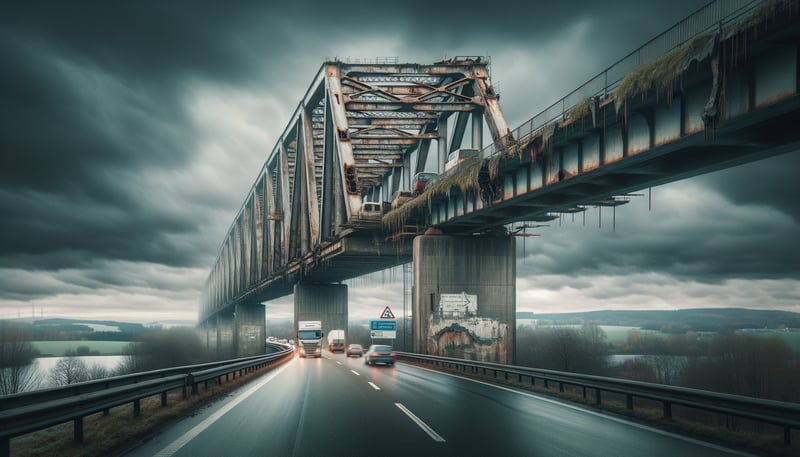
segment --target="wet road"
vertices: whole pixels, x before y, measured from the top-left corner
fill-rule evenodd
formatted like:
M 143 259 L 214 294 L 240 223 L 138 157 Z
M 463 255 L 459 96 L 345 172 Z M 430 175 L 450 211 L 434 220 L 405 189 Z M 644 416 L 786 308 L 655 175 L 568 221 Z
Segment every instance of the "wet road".
M 743 455 L 735 451 L 670 434 L 536 395 L 400 364 L 395 367 L 371 367 L 364 365 L 363 359 L 325 353 L 322 359 L 295 359 L 238 390 L 234 394 L 167 429 L 128 455 L 132 457 L 149 456 L 407 456 L 482 455 L 549 456 L 718 456 Z

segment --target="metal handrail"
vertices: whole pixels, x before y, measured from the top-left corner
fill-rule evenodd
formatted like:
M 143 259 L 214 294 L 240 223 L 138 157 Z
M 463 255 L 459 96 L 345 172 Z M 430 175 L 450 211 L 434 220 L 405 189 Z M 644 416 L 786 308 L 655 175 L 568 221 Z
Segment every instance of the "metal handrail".
M 784 427 L 784 444 L 788 446 L 791 442 L 791 429 L 800 429 L 800 404 L 674 386 L 630 380 L 525 367 L 402 352 L 396 352 L 398 358 L 440 366 L 445 366 L 464 370 L 468 368 L 474 373 L 491 371 L 496 378 L 498 373 L 503 373 L 506 380 L 510 374 L 516 376 L 521 383 L 526 376 L 533 385 L 536 379 L 542 380 L 547 387 L 549 381 L 558 383 L 560 392 L 567 385 L 593 389 L 595 393 L 595 402 L 599 405 L 602 401 L 602 391 L 625 395 L 627 409 L 633 409 L 633 398 L 642 398 L 662 402 L 663 418 L 672 418 L 672 405 L 680 405 L 702 410 L 731 415 Z
M 511 136 L 516 141 L 533 136 L 537 132 L 553 122 L 566 119 L 567 114 L 579 104 L 593 97 L 607 97 L 616 89 L 625 77 L 635 69 L 660 57 L 695 37 L 716 29 L 722 25 L 733 21 L 755 9 L 764 0 L 717 0 L 707 4 L 666 31 L 657 36 L 619 60 L 602 72 L 528 120 L 512 131 Z M 492 143 L 482 149 L 480 157 L 486 159 L 506 149 Z

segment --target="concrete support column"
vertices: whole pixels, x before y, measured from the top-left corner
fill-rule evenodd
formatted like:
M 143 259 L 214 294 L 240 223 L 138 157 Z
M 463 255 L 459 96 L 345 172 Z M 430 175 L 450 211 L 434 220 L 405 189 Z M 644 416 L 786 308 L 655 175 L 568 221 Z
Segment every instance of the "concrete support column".
M 218 357 L 225 359 L 229 359 L 235 357 L 234 334 L 234 316 L 232 313 L 228 314 L 219 313 L 216 317 L 217 341 L 216 348 Z
M 265 354 L 266 327 L 265 329 L 265 305 L 258 303 L 254 304 L 236 304 L 234 315 L 235 332 L 234 336 L 236 341 L 235 345 L 237 358 Z
M 499 363 L 514 363 L 516 328 L 515 309 L 516 285 L 515 240 L 513 236 L 465 236 L 461 237 L 432 235 L 415 237 L 413 249 L 414 280 L 413 331 L 413 352 Z
M 217 349 L 218 331 L 215 323 L 217 319 L 211 318 L 206 320 L 203 327 L 205 334 L 206 350 L 210 353 L 216 353 Z
M 294 286 L 294 332 L 296 336 L 298 321 L 321 321 L 323 333 L 327 335 L 330 330 L 341 329 L 348 333 L 348 289 L 346 284 L 329 284 L 301 283 Z

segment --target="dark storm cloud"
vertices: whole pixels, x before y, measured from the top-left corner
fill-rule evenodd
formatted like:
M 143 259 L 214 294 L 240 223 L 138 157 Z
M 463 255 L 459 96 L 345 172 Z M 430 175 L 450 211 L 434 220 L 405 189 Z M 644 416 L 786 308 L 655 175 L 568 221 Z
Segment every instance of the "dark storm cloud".
M 717 284 L 732 279 L 796 279 L 800 274 L 800 267 L 796 260 L 800 254 L 800 245 L 796 241 L 800 226 L 796 217 L 797 207 L 788 196 L 800 194 L 800 185 L 787 174 L 776 171 L 798 161 L 797 152 L 653 189 L 653 209 L 648 211 L 647 190 L 616 210 L 616 229 L 612 231 L 613 215 L 611 209 L 588 208 L 585 215 L 568 215 L 535 231 L 542 236 L 518 243 L 518 254 L 526 259 L 519 267 L 520 275 L 560 274 L 593 276 L 659 272 L 684 280 Z M 762 182 L 766 189 L 758 188 Z
M 247 15 L 247 8 L 230 9 L 212 5 L 197 9 L 177 2 L 128 3 L 88 2 L 25 2 L 4 7 L 0 20 L 1 104 L 0 148 L 3 152 L 0 173 L 0 210 L 5 217 L 0 232 L 0 266 L 51 269 L 85 263 L 98 256 L 179 265 L 192 264 L 203 258 L 177 244 L 172 234 L 191 235 L 198 230 L 191 214 L 180 214 L 152 204 L 138 177 L 154 170 L 182 169 L 192 159 L 196 136 L 182 103 L 186 83 L 191 79 L 222 79 L 233 84 L 252 67 L 225 26 L 235 28 Z

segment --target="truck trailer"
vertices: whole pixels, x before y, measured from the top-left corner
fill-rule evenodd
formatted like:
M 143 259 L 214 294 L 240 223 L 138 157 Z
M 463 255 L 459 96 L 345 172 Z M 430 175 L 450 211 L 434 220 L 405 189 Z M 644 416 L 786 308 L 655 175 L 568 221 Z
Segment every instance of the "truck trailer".
M 328 348 L 330 352 L 344 352 L 346 347 L 345 340 L 345 334 L 344 330 L 339 329 L 335 330 L 331 330 L 328 334 Z

